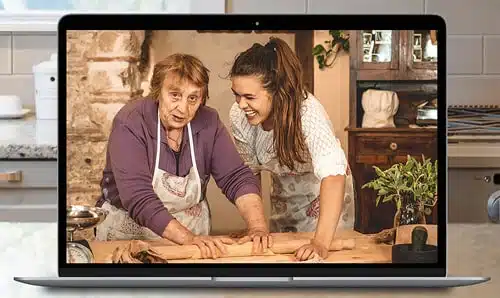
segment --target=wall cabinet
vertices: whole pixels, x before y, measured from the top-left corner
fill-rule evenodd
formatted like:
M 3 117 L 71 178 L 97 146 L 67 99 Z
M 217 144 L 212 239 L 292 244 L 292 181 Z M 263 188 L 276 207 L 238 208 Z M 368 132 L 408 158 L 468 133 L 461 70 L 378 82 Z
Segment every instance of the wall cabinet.
M 350 32 L 350 111 L 348 133 L 349 162 L 355 179 L 356 201 L 356 211 L 355 230 L 364 233 L 374 233 L 392 227 L 396 208 L 394 203 L 382 203 L 376 206 L 376 193 L 372 188 L 361 189 L 362 186 L 376 177 L 374 166 L 386 169 L 397 163 L 404 163 L 409 155 L 421 160 L 422 155 L 433 160 L 437 159 L 437 128 L 414 127 L 418 103 L 434 100 L 437 96 L 437 36 L 435 31 L 382 30 L 359 30 Z M 368 89 L 390 90 L 397 93 L 399 100 L 399 109 L 394 117 L 396 128 L 370 128 L 362 127 L 363 110 L 361 102 L 362 94 Z M 427 223 L 437 223 L 437 208 L 434 208 L 432 214 L 427 217 Z
M 422 30 L 418 31 L 406 30 L 358 30 L 350 32 L 350 40 L 352 52 L 351 59 L 351 67 L 357 69 L 357 80 L 437 80 L 437 32 L 434 30 Z

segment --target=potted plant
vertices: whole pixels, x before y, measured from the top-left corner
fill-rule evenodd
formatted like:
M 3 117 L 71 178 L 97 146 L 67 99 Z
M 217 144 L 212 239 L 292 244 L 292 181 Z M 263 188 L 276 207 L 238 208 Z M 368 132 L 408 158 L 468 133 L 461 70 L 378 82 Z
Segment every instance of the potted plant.
M 371 188 L 377 192 L 376 207 L 380 203 L 395 202 L 397 211 L 394 217 L 394 228 L 400 225 L 415 224 L 426 224 L 425 216 L 431 215 L 433 208 L 437 202 L 437 160 L 433 162 L 422 155 L 422 162 L 408 155 L 406 163 L 398 163 L 385 170 L 381 170 L 378 166 L 373 166 L 378 177 L 363 185 L 362 188 Z
M 324 41 L 324 46 L 323 44 L 319 44 L 314 47 L 312 51 L 313 56 L 316 57 L 319 67 L 322 71 L 326 67 L 331 67 L 336 59 L 338 53 L 342 50 L 349 53 L 349 34 L 343 30 L 329 30 L 329 34 L 331 38 L 328 40 Z

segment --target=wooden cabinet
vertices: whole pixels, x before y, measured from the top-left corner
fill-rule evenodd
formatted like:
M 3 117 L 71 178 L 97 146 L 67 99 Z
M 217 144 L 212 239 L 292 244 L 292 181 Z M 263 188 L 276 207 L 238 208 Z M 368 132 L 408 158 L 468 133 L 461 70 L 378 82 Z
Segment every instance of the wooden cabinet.
M 0 221 L 39 222 L 52 222 L 57 220 L 57 161 L 53 160 L 26 161 L 12 160 L 0 161 Z
M 356 199 L 356 213 L 355 230 L 362 233 L 374 233 L 393 226 L 393 221 L 396 210 L 394 203 L 382 203 L 376 206 L 376 194 L 371 188 L 361 189 L 363 185 L 376 177 L 373 165 L 385 170 L 396 163 L 406 162 L 407 154 L 421 160 L 421 155 L 434 160 L 437 158 L 437 133 L 435 129 L 418 129 L 406 128 L 382 129 L 354 128 L 349 130 L 349 161 L 355 181 Z M 427 219 L 429 224 L 436 224 L 436 213 L 435 209 L 432 215 Z
M 418 31 L 398 30 L 357 30 L 350 32 L 350 42 L 352 51 L 351 60 L 351 67 L 358 70 L 356 80 L 437 80 L 437 34 L 435 30 L 422 30 Z
M 386 169 L 397 163 L 405 163 L 408 155 L 421 159 L 421 154 L 433 160 L 437 159 L 437 128 L 415 128 L 417 106 L 423 102 L 428 102 L 437 98 L 437 40 L 435 31 L 383 30 L 358 30 L 350 32 L 350 104 L 348 135 L 349 162 L 353 173 L 356 195 L 356 211 L 355 230 L 364 233 L 375 233 L 393 226 L 393 221 L 396 210 L 394 203 L 382 203 L 376 206 L 376 192 L 371 188 L 361 189 L 364 184 L 376 178 L 374 166 Z M 363 110 L 362 99 L 363 93 L 369 89 L 391 90 L 397 93 L 399 100 L 398 110 L 394 118 L 395 128 L 370 128 L 362 127 Z M 436 223 L 436 207 L 427 219 L 429 223 Z

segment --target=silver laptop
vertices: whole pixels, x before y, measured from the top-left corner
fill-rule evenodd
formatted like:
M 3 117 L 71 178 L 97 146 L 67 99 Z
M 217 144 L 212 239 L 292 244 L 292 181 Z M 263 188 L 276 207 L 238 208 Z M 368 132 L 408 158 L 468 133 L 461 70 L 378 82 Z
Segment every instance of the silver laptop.
M 447 272 L 447 226 L 446 79 L 446 27 L 441 17 L 427 15 L 198 15 L 162 15 L 106 14 L 84 15 L 66 15 L 59 23 L 59 72 L 57 77 L 59 92 L 59 239 L 58 276 L 14 277 L 17 282 L 46 287 L 291 287 L 434 287 L 439 288 L 472 285 L 488 281 L 489 277 L 469 276 L 449 276 Z M 158 57 L 151 55 L 153 45 L 165 43 L 163 49 L 197 53 L 209 68 L 226 69 L 227 65 L 216 65 L 224 60 L 232 61 L 237 53 L 255 43 L 265 43 L 271 35 L 279 36 L 291 43 L 304 69 L 304 80 L 311 91 L 319 84 L 335 86 L 322 71 L 345 62 L 345 53 L 349 54 L 350 66 L 338 71 L 348 95 L 350 128 L 345 131 L 350 141 L 349 159 L 355 183 L 355 218 L 352 229 L 335 235 L 337 240 L 343 237 L 354 239 L 354 245 L 331 253 L 326 260 L 315 262 L 298 262 L 293 260 L 293 251 L 272 256 L 247 256 L 239 261 L 221 258 L 217 262 L 200 259 L 162 264 L 142 262 L 132 264 L 111 262 L 103 257 L 104 246 L 109 254 L 125 242 L 98 243 L 92 240 L 76 240 L 68 236 L 68 230 L 86 229 L 88 236 L 107 214 L 101 210 L 67 205 L 69 181 L 67 172 L 82 171 L 76 176 L 89 175 L 89 185 L 96 180 L 87 169 L 95 168 L 101 157 L 90 156 L 84 161 L 86 168 L 77 167 L 69 168 L 68 151 L 66 139 L 75 137 L 102 145 L 107 138 L 99 133 L 109 125 L 113 111 L 99 108 L 107 101 L 114 103 L 115 112 L 126 96 L 134 97 L 140 95 L 137 80 Z M 372 187 L 360 188 L 376 175 L 372 165 L 405 163 L 406 154 L 415 154 L 404 138 L 412 138 L 410 143 L 418 139 L 410 136 L 412 129 L 430 132 L 423 143 L 420 138 L 414 145 L 433 144 L 422 149 L 438 161 L 437 208 L 428 210 L 425 226 L 411 216 L 399 217 L 399 226 L 395 233 L 379 234 L 385 230 L 393 228 L 394 208 L 387 202 L 375 207 L 376 193 Z M 378 111 L 364 104 L 365 91 L 369 89 L 390 90 L 383 96 L 396 93 L 399 98 L 399 111 L 388 120 L 397 128 L 374 128 L 363 124 L 363 116 Z M 228 86 L 217 72 L 211 72 L 210 85 L 215 96 L 228 96 L 227 100 L 207 102 L 221 114 L 228 112 L 233 100 Z M 395 142 L 382 147 L 386 133 L 401 139 L 400 148 Z M 218 225 L 226 232 L 231 226 L 228 214 Z M 308 234 L 291 232 L 285 234 L 294 239 L 306 239 Z M 374 101 L 374 95 L 366 94 L 366 102 Z M 67 127 L 71 115 L 73 124 L 71 133 Z M 75 94 L 78 84 L 88 85 Z M 178 251 L 193 248 L 169 246 Z M 70 107 L 69 102 L 74 103 L 76 96 L 79 104 Z M 397 103 L 389 98 L 388 108 Z M 81 116 L 93 110 L 94 116 Z M 214 213 L 220 205 L 215 204 L 211 208 Z M 416 103 L 419 97 L 430 100 Z M 79 125 L 87 130 L 74 130 Z M 331 52 L 332 39 L 336 45 Z M 358 138 L 365 132 L 366 139 Z M 374 243 L 377 236 L 381 243 Z M 408 92 L 415 89 L 419 94 Z

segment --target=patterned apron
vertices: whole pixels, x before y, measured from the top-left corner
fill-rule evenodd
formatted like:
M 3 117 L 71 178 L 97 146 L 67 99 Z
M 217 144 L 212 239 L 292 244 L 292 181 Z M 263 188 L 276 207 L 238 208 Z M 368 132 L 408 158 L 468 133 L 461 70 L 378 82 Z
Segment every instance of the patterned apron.
M 319 199 L 321 181 L 312 172 L 306 173 L 272 173 L 271 209 L 270 228 L 271 232 L 314 232 L 317 228 L 317 223 L 319 218 L 320 204 L 320 197 Z M 353 229 L 354 225 L 354 190 L 352 180 L 352 175 L 348 174 L 346 178 L 344 197 L 342 204 L 342 209 L 338 224 L 337 229 Z
M 158 113 L 157 140 L 156 158 L 152 184 L 154 191 L 162 202 L 167 210 L 183 225 L 196 235 L 209 235 L 211 230 L 210 211 L 208 203 L 202 192 L 200 179 L 196 164 L 192 134 L 190 123 L 187 124 L 189 134 L 190 152 L 193 166 L 186 177 L 180 177 L 163 171 L 159 167 L 161 135 L 159 112 Z M 109 212 L 108 216 L 97 228 L 96 235 L 96 239 L 101 241 L 120 240 L 150 240 L 162 238 L 156 234 L 148 228 L 139 225 L 131 218 L 125 210 L 119 209 L 107 202 L 101 207 Z
M 311 162 L 304 164 L 298 164 L 297 170 L 292 172 L 286 167 L 279 166 L 278 160 L 274 155 L 271 144 L 272 140 L 272 132 L 262 132 L 262 137 L 259 141 L 259 145 L 255 144 L 257 146 L 265 146 L 269 144 L 270 148 L 266 150 L 255 150 L 262 153 L 256 155 L 260 165 L 248 164 L 254 173 L 261 171 L 267 171 L 271 172 L 272 186 L 270 197 L 271 205 L 270 232 L 314 232 L 317 228 L 317 224 L 319 217 L 320 192 L 321 180 L 315 176 Z M 337 227 L 337 229 L 354 229 L 355 210 L 354 199 L 355 198 L 352 174 L 348 166 L 346 178 L 344 196 L 341 213 Z

